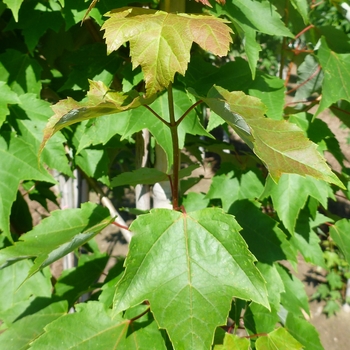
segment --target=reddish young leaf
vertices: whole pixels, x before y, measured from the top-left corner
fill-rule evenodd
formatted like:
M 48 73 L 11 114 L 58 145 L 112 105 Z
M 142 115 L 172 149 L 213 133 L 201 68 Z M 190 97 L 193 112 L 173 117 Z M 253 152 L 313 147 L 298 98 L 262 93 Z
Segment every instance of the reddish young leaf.
M 78 102 L 71 98 L 60 101 L 51 107 L 56 114 L 50 118 L 44 130 L 44 136 L 40 147 L 39 154 L 40 155 L 48 140 L 58 131 L 65 127 L 81 121 L 105 115 L 118 113 L 130 109 L 135 108 L 141 105 L 151 103 L 151 99 L 145 100 L 134 91 L 127 94 L 119 92 L 113 92 L 101 82 L 90 81 L 90 89 L 87 94 L 87 99 L 83 101 Z
M 141 66 L 145 78 L 147 95 L 149 96 L 167 88 L 170 82 L 174 80 L 175 73 L 185 74 L 190 57 L 190 51 L 193 42 L 216 55 L 225 56 L 232 41 L 231 36 L 232 30 L 226 25 L 224 20 L 211 16 L 201 15 L 176 14 L 139 8 L 121 8 L 110 12 L 106 14 L 109 18 L 102 27 L 105 32 L 105 37 L 109 53 L 117 49 L 126 42 L 130 42 L 130 53 L 134 68 Z

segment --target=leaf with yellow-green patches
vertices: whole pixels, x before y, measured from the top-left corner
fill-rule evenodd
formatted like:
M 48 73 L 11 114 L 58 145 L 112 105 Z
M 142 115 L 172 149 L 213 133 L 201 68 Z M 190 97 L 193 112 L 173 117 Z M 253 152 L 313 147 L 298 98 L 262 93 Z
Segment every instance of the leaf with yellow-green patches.
M 272 179 L 277 182 L 283 173 L 289 173 L 298 174 L 304 176 L 308 175 L 327 182 L 335 184 L 343 189 L 344 186 L 334 173 L 330 169 L 322 155 L 318 152 L 316 144 L 312 142 L 305 136 L 303 131 L 296 125 L 283 120 L 273 120 L 265 117 L 266 107 L 259 99 L 246 95 L 242 92 L 238 91 L 230 92 L 218 86 L 214 86 L 209 92 L 207 97 L 200 97 L 211 109 L 226 121 L 253 150 L 256 155 L 262 160 L 268 169 Z
M 174 80 L 175 73 L 185 74 L 190 57 L 191 47 L 194 41 L 205 50 L 209 51 L 218 56 L 225 56 L 232 41 L 231 36 L 232 30 L 226 25 L 224 20 L 210 16 L 200 15 L 176 14 L 139 8 L 121 8 L 110 12 L 106 14 L 109 18 L 102 27 L 105 32 L 105 37 L 109 53 L 117 49 L 126 42 L 130 42 L 130 53 L 134 68 L 141 66 L 145 79 L 147 96 L 152 95 L 167 88 L 170 82 Z
M 146 100 L 135 91 L 132 91 L 126 94 L 119 92 L 110 91 L 108 87 L 101 82 L 90 81 L 90 89 L 85 100 L 78 102 L 71 98 L 60 101 L 51 107 L 56 114 L 50 118 L 44 130 L 44 135 L 39 152 L 40 155 L 47 142 L 55 133 L 65 127 L 81 121 L 115 113 L 122 112 L 129 109 L 136 108 L 144 104 L 150 103 L 154 100 L 150 99 Z

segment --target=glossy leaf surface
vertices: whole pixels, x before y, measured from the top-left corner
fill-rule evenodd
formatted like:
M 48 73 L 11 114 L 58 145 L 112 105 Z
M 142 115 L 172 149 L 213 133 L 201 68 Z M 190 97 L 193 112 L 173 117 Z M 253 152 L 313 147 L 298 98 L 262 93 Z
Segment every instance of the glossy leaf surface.
M 254 151 L 254 152 L 266 165 L 273 180 L 277 182 L 283 173 L 291 173 L 303 175 L 308 175 L 337 185 L 342 188 L 345 187 L 330 169 L 322 156 L 317 150 L 317 145 L 307 139 L 301 129 L 295 125 L 284 121 L 277 121 L 263 117 L 266 112 L 266 107 L 260 100 L 246 95 L 242 92 L 230 92 L 219 87 L 213 87 L 206 98 L 202 98 L 214 112 L 221 116 Z
M 264 337 L 259 337 L 256 343 L 256 349 L 259 350 L 299 350 L 303 349 L 303 345 L 301 344 L 295 339 L 288 332 L 285 328 L 278 328 Z
M 131 242 L 129 254 L 125 262 L 126 272 L 117 286 L 114 305 L 116 313 L 147 300 L 150 302 L 152 312 L 159 326 L 166 329 L 175 349 L 192 348 L 209 348 L 213 340 L 213 335 L 216 327 L 225 323 L 233 295 L 243 299 L 251 299 L 268 307 L 266 291 L 263 279 L 253 264 L 254 259 L 238 232 L 240 228 L 233 217 L 218 209 L 206 209 L 186 214 L 164 209 L 153 209 L 150 214 L 139 216 L 130 228 L 135 234 Z
M 28 349 L 31 342 L 42 334 L 46 325 L 52 322 L 65 314 L 68 309 L 67 302 L 63 301 L 53 303 L 43 309 L 38 311 L 34 314 L 25 316 L 13 323 L 9 329 L 0 335 L 0 346 L 4 349 L 11 350 Z
M 6 286 L 6 293 L 0 293 L 0 317 L 6 325 L 10 325 L 14 321 L 23 313 L 36 298 L 41 299 L 49 299 L 51 295 L 51 290 L 50 275 L 46 273 L 38 273 L 23 283 L 33 266 L 32 262 L 28 260 L 23 260 L 4 269 L 0 270 L 0 282 L 2 286 Z
M 133 322 L 119 315 L 113 316 L 111 310 L 106 310 L 102 303 L 92 302 L 85 304 L 77 304 L 77 313 L 69 314 L 60 318 L 45 327 L 45 333 L 31 344 L 30 350 L 45 350 L 49 344 L 58 350 L 75 349 L 73 350 L 96 349 L 116 349 L 127 350 L 131 349 L 140 350 L 166 350 L 164 338 L 149 314 Z M 79 336 L 73 331 L 79 324 Z
M 51 216 L 45 219 L 31 231 L 22 236 L 20 240 L 13 245 L 0 251 L 0 267 L 4 268 L 9 265 L 23 259 L 30 258 L 35 258 L 34 265 L 28 273 L 28 277 L 32 275 L 44 267 L 49 265 L 81 245 L 85 243 L 98 233 L 105 227 L 111 223 L 113 219 L 110 218 L 108 210 L 94 204 L 88 202 L 83 204 L 81 209 L 70 209 L 54 211 Z

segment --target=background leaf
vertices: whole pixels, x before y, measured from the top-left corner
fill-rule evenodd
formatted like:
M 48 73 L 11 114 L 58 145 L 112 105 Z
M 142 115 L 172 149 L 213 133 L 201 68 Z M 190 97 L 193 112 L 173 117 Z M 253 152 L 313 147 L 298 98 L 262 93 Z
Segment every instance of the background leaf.
M 28 93 L 33 93 L 39 97 L 42 86 L 40 77 L 42 69 L 39 62 L 30 57 L 29 54 L 25 54 L 13 49 L 8 49 L 6 52 L 0 55 L 0 80 L 6 82 L 17 95 Z
M 324 72 L 324 76 L 322 94 L 322 98 L 316 114 L 317 115 L 332 104 L 342 99 L 350 102 L 350 91 L 346 83 L 350 78 L 350 72 L 349 68 L 350 64 L 350 54 L 338 54 L 334 51 L 330 50 L 325 39 L 321 37 L 321 44 L 317 56 Z
M 11 10 L 16 21 L 18 21 L 18 13 L 20 8 L 23 1 L 24 0 L 4 0 L 4 2 Z
M 34 152 L 38 154 L 43 135 L 42 131 L 45 127 L 45 125 L 52 114 L 52 110 L 49 103 L 39 99 L 33 94 L 26 94 L 19 96 L 20 105 L 11 107 L 11 121 L 26 142 L 32 145 Z M 64 143 L 66 140 L 61 133 L 57 133 L 49 141 L 42 153 L 42 161 L 50 167 L 70 176 L 73 175 L 69 165 L 66 153 L 64 147 Z
M 302 64 L 298 68 L 298 80 L 297 84 L 301 84 L 296 91 L 294 99 L 296 101 L 302 101 L 308 98 L 315 92 L 319 92 L 322 86 L 323 78 L 324 75 L 322 70 L 321 70 L 318 62 L 315 57 L 316 56 L 311 55 L 307 55 L 304 60 Z
M 277 222 L 268 216 L 263 214 L 259 206 L 250 201 L 245 199 L 245 200 L 236 201 L 230 208 L 229 213 L 233 214 L 238 222 L 243 228 L 241 234 L 247 243 L 250 249 L 260 262 L 270 264 L 279 260 L 287 260 L 296 262 L 296 252 L 291 245 L 286 236 L 278 226 Z M 249 211 L 249 216 L 245 214 Z M 264 246 L 264 250 L 260 248 Z
M 2 287 L 0 295 L 0 317 L 4 322 L 5 324 L 9 325 L 21 316 L 32 303 L 35 304 L 35 299 L 38 298 L 49 299 L 51 296 L 51 291 L 52 287 L 50 279 L 51 275 L 45 271 L 39 273 L 23 283 L 33 265 L 33 263 L 29 260 L 23 260 L 5 269 L 0 270 L 0 284 Z M 5 291 L 3 286 L 7 286 Z
M 309 21 L 308 13 L 309 11 L 309 5 L 307 1 L 308 0 L 291 0 L 291 2 L 293 6 L 299 13 L 303 19 L 303 20 L 306 25 Z
M 8 85 L 4 84 L 6 83 L 2 81 L 0 81 L 0 127 L 6 119 L 6 117 L 9 113 L 8 104 L 17 104 L 21 103 L 16 93 L 13 92 Z
M 96 288 L 96 284 L 103 273 L 109 259 L 108 254 L 97 253 L 92 254 L 82 254 L 79 258 L 77 266 L 73 268 L 64 270 L 58 279 L 54 287 L 54 296 L 67 301 L 70 307 L 72 307 L 84 293 L 87 293 Z
M 0 178 L 2 179 L 0 182 L 0 230 L 2 230 L 4 235 L 11 241 L 12 239 L 10 233 L 9 220 L 12 204 L 16 198 L 17 190 L 21 180 L 32 180 L 45 181 L 50 183 L 54 183 L 54 181 L 50 174 L 41 168 L 39 169 L 37 157 L 31 145 L 27 143 L 13 133 L 2 133 L 2 137 L 0 137 Z
M 324 258 L 324 254 L 321 248 L 320 243 L 320 239 L 314 231 L 316 227 L 326 222 L 330 222 L 329 218 L 317 213 L 316 221 L 312 219 L 313 216 L 308 207 L 306 207 L 300 212 L 295 229 L 294 235 L 290 239 L 291 244 L 297 249 L 298 249 L 303 256 L 305 261 L 313 263 L 314 265 L 326 268 Z
M 295 276 L 285 267 L 279 264 L 275 264 L 275 265 L 284 285 L 285 292 L 281 294 L 281 304 L 290 312 L 295 314 L 295 315 L 303 317 L 302 309 L 308 314 L 310 314 L 308 300 L 305 290 L 304 286 L 300 280 Z
M 304 346 L 295 339 L 288 332 L 285 328 L 280 327 L 272 332 L 265 336 L 259 337 L 256 342 L 256 350 L 274 350 L 276 349 L 281 350 L 301 350 Z
M 290 312 L 289 311 L 286 321 L 285 327 L 292 336 L 296 339 L 308 350 L 322 350 L 324 349 L 320 341 L 319 335 L 315 327 L 303 318 L 297 316 Z
M 66 300 L 49 304 L 48 306 L 32 314 L 21 318 L 17 321 L 13 323 L 10 328 L 0 335 L 0 346 L 5 349 L 10 350 L 28 349 L 31 342 L 42 334 L 46 325 L 52 322 L 65 314 L 68 309 Z
M 304 207 L 309 196 L 310 196 L 316 199 L 322 204 L 324 208 L 327 208 L 327 197 L 331 194 L 329 185 L 326 183 L 308 176 L 304 177 L 296 174 L 283 174 L 277 184 L 270 178 L 267 179 L 264 192 L 260 198 L 264 198 L 271 196 L 274 208 L 284 225 L 292 235 L 294 232 L 296 222 L 301 209 Z
M 349 220 L 345 219 L 344 219 L 337 221 L 335 224 L 330 227 L 330 233 L 331 237 L 336 243 L 343 253 L 347 262 L 350 264 L 350 239 L 349 234 L 350 224 Z
M 269 1 L 239 0 L 234 0 L 228 2 L 222 6 L 216 4 L 212 12 L 219 16 L 227 16 L 230 20 L 240 36 L 247 56 L 253 79 L 255 78 L 257 63 L 261 49 L 260 43 L 256 40 L 256 31 L 273 35 L 277 35 L 293 37 L 293 35 L 281 20 L 280 16 L 273 5 Z
M 255 171 L 250 170 L 242 174 L 238 171 L 234 172 L 232 171 L 228 173 L 214 176 L 210 187 L 208 192 L 205 198 L 214 199 L 220 199 L 222 204 L 222 208 L 226 211 L 228 211 L 231 205 L 238 200 L 243 199 L 251 199 L 253 200 L 259 197 L 263 190 L 262 182 L 259 178 Z
M 214 350 L 249 350 L 250 346 L 250 343 L 248 339 L 239 337 L 237 335 L 225 333 L 224 341 L 223 345 L 216 345 L 214 346 Z

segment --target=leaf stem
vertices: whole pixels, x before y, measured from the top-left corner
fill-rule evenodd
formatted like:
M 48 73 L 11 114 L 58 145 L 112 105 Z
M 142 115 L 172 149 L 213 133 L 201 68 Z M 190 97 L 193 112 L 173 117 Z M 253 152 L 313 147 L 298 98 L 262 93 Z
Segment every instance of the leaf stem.
M 287 41 L 286 37 L 283 37 L 281 49 L 281 57 L 280 61 L 279 78 L 282 79 L 283 79 L 283 73 L 285 62 L 285 52 L 287 45 Z M 284 8 L 285 16 L 285 20 L 284 20 L 286 27 L 288 27 L 289 15 L 288 7 L 289 5 L 289 0 L 285 0 L 285 10 Z
M 200 100 L 198 101 L 188 108 L 188 109 L 176 122 L 177 125 L 179 125 L 183 120 L 191 111 L 192 110 L 204 101 Z
M 268 334 L 266 333 L 257 333 L 259 334 L 255 334 L 248 336 L 244 336 L 243 338 L 249 339 L 257 337 L 268 336 Z
M 131 241 L 132 235 L 127 226 L 127 225 L 118 212 L 111 201 L 105 194 L 95 181 L 95 180 L 86 175 L 83 171 L 81 171 L 84 177 L 87 181 L 91 188 L 99 195 L 101 203 L 109 210 L 110 214 L 112 217 L 116 217 L 114 224 L 119 227 L 120 230 L 123 236 L 128 243 Z
M 310 81 L 317 75 L 318 75 L 321 69 L 320 65 L 318 65 L 317 69 L 304 81 L 298 85 L 291 89 L 285 92 L 285 94 L 290 94 L 298 89 Z
M 139 315 L 135 316 L 135 317 L 130 319 L 129 322 L 131 323 L 142 317 L 150 311 L 150 307 L 149 306 L 146 310 Z
M 174 104 L 172 84 L 171 82 L 168 87 L 168 101 L 169 115 L 170 125 L 169 125 L 171 133 L 173 149 L 173 161 L 172 194 L 172 201 L 174 210 L 178 210 L 179 206 L 179 177 L 180 159 L 180 155 L 178 133 L 178 124 L 175 119 Z
M 156 117 L 163 123 L 169 127 L 171 127 L 171 123 L 170 123 L 165 120 L 156 112 L 149 106 L 147 105 L 142 105 L 146 108 Z

